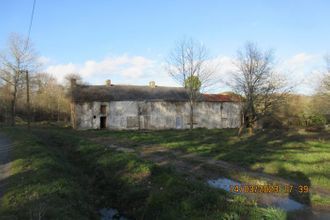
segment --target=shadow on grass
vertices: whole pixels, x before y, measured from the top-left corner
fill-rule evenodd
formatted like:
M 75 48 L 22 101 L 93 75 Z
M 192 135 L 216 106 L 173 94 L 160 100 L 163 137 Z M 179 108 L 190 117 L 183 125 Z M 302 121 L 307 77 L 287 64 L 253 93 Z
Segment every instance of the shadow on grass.
M 156 166 L 152 163 L 144 160 L 131 153 L 125 153 L 107 149 L 107 147 L 82 140 L 75 139 L 75 134 L 87 134 L 84 132 L 61 133 L 46 131 L 36 131 L 43 141 L 53 147 L 58 148 L 62 148 L 65 146 L 70 146 L 70 160 L 88 175 L 93 189 L 91 193 L 94 195 L 96 207 L 100 208 L 109 207 L 115 208 L 119 210 L 125 210 L 124 214 L 139 219 L 201 219 L 205 218 L 212 219 L 236 218 L 240 216 L 245 216 L 251 219 L 261 219 L 268 210 L 259 208 L 241 197 L 233 197 L 227 193 L 207 187 L 204 183 L 196 181 L 192 181 L 183 176 L 176 173 L 173 169 Z M 162 141 L 176 141 L 172 136 L 174 131 L 168 131 L 164 132 L 157 132 L 158 138 L 152 139 L 152 133 L 144 133 L 142 138 L 138 138 L 141 133 L 113 133 L 118 137 L 125 138 L 126 135 L 130 135 L 130 140 L 136 141 L 142 144 L 153 144 Z M 194 139 L 196 134 L 181 134 L 185 138 Z M 205 138 L 209 138 L 206 134 L 204 130 Z
M 289 194 L 289 198 L 293 199 L 294 200 L 310 207 L 311 206 L 310 191 L 311 187 L 311 183 L 309 179 L 304 173 L 300 172 L 288 172 L 288 171 L 284 169 L 280 169 L 278 173 L 282 176 L 289 176 L 297 181 L 296 183 L 299 185 L 294 185 L 292 189 Z
M 5 193 L 1 199 L 0 216 L 1 219 L 88 219 L 95 217 L 91 199 L 86 192 L 88 188 L 81 184 L 85 179 L 77 169 L 66 159 L 62 153 L 45 145 L 36 137 L 20 128 L 12 128 L 5 130 L 14 142 L 13 150 L 10 157 L 11 167 L 11 175 L 1 180 L 0 185 L 5 185 Z
M 155 131 L 148 132 L 132 131 L 93 131 L 92 133 L 97 137 L 110 137 L 115 141 L 120 141 L 128 146 L 133 145 L 158 145 L 183 152 L 188 153 L 192 152 L 201 155 L 229 162 L 240 166 L 247 169 L 255 169 L 256 171 L 265 172 L 266 167 L 270 173 L 294 182 L 301 183 L 310 187 L 312 182 L 324 185 L 316 185 L 317 188 L 322 187 L 328 187 L 324 184 L 330 179 L 329 175 L 326 171 L 326 165 L 330 161 L 324 157 L 330 154 L 329 142 L 330 138 L 330 133 L 327 131 L 317 133 L 307 132 L 303 132 L 296 130 L 273 130 L 257 131 L 255 135 L 251 136 L 236 137 L 237 130 L 229 129 L 218 130 L 196 129 L 192 131 L 179 130 Z M 306 198 L 296 197 L 306 205 L 310 205 L 311 201 L 310 194 Z M 322 178 L 323 183 L 318 181 Z
M 99 131 L 78 132 L 70 130 L 59 129 L 41 130 L 36 129 L 32 132 L 38 137 L 37 144 L 48 147 L 52 155 L 63 157 L 56 164 L 67 164 L 62 167 L 45 161 L 44 157 L 48 155 L 38 155 L 38 149 L 31 149 L 29 154 L 24 153 L 17 158 L 26 161 L 33 159 L 44 161 L 45 167 L 34 171 L 40 173 L 40 179 L 51 173 L 53 177 L 48 177 L 41 181 L 41 185 L 52 185 L 53 180 L 61 177 L 61 172 L 70 174 L 63 179 L 73 179 L 71 185 L 84 183 L 82 188 L 77 187 L 79 192 L 84 190 L 83 194 L 93 194 L 93 200 L 92 209 L 107 207 L 112 207 L 124 210 L 132 216 L 138 216 L 142 218 L 173 217 L 185 215 L 193 217 L 202 213 L 206 214 L 216 213 L 220 216 L 223 216 L 209 205 L 213 203 L 221 207 L 220 212 L 224 212 L 231 209 L 235 212 L 240 209 L 235 205 L 223 205 L 226 194 L 218 194 L 214 191 L 205 188 L 199 185 L 191 184 L 183 178 L 170 170 L 157 168 L 127 153 L 120 153 L 111 151 L 92 143 L 88 143 L 76 136 L 92 135 L 105 137 L 109 136 L 120 140 L 129 146 L 148 145 L 160 145 L 185 152 L 193 152 L 214 157 L 234 163 L 248 168 L 259 162 L 266 163 L 275 161 L 282 162 L 291 161 L 290 157 L 286 158 L 285 152 L 289 150 L 297 152 L 308 150 L 308 146 L 302 145 L 295 146 L 287 145 L 293 142 L 300 143 L 317 139 L 317 136 L 289 135 L 286 131 L 258 132 L 254 136 L 239 138 L 235 137 L 236 130 L 214 130 L 198 129 L 191 131 L 179 131 L 173 130 L 167 131 L 147 132 L 131 131 L 127 132 Z M 291 171 L 283 168 L 278 170 L 278 175 L 291 179 L 310 187 L 311 183 L 309 178 L 303 172 Z M 290 197 L 307 205 L 311 203 L 310 194 L 298 195 L 291 193 Z M 73 210 L 85 205 L 87 201 L 83 202 L 72 206 Z M 246 202 L 242 202 L 241 214 L 246 212 Z M 73 190 L 62 187 L 65 193 Z M 82 172 L 89 178 L 80 178 Z M 315 146 L 322 152 L 323 146 Z M 65 199 L 76 199 L 73 195 Z M 219 196 L 222 201 L 216 199 L 215 195 Z M 191 168 L 191 172 L 199 172 Z M 283 159 L 277 156 L 283 154 Z M 55 191 L 55 195 L 62 195 Z M 65 170 L 68 166 L 73 168 Z M 92 190 L 86 190 L 89 186 Z M 20 179 L 15 177 L 15 181 Z

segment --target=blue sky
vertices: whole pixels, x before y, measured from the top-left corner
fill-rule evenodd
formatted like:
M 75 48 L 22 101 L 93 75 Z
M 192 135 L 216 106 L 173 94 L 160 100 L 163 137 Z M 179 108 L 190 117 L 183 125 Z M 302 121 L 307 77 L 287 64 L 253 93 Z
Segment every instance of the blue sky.
M 78 0 L 37 0 L 31 38 L 44 64 L 44 70 L 50 72 L 60 79 L 68 72 L 80 72 L 89 83 L 103 83 L 106 78 L 111 78 L 114 83 L 126 83 L 145 84 L 150 80 L 155 80 L 157 84 L 170 85 L 175 85 L 162 67 L 164 60 L 177 41 L 185 37 L 191 37 L 204 43 L 210 50 L 210 54 L 215 60 L 220 62 L 221 69 L 218 74 L 226 77 L 231 68 L 231 61 L 235 56 L 237 49 L 243 46 L 246 41 L 256 42 L 263 49 L 274 49 L 279 65 L 287 70 L 291 78 L 302 81 L 303 85 L 298 88 L 299 92 L 307 93 L 311 91 L 310 80 L 314 78 L 314 73 L 323 69 L 323 56 L 330 51 L 330 29 L 329 25 L 330 17 L 330 1 L 324 0 L 282 0 L 272 1 L 254 0 L 246 1 L 176 0 L 148 1 L 144 0 L 134 1 L 123 0 L 119 1 L 103 0 L 88 1 Z M 0 49 L 5 48 L 8 36 L 13 32 L 27 35 L 29 21 L 33 0 L 1 0 L 0 4 L 2 13 L 0 21 Z M 224 87 L 218 91 L 228 89 Z

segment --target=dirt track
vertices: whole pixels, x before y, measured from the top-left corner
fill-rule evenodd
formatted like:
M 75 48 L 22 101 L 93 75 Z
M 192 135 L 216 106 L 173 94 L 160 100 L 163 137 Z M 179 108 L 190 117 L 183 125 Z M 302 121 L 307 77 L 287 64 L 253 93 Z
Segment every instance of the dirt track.
M 4 134 L 0 133 L 0 202 L 5 188 L 6 184 L 6 181 L 3 181 L 9 176 L 10 162 L 10 153 L 12 149 L 12 145 L 10 141 Z
M 227 176 L 230 172 L 230 177 L 237 180 L 240 176 L 244 175 L 255 180 L 265 181 L 269 183 L 276 183 L 283 186 L 286 185 L 298 185 L 298 183 L 276 176 L 252 170 L 229 163 L 228 162 L 200 156 L 195 154 L 187 154 L 182 152 L 156 145 L 144 145 L 140 146 L 134 145 L 128 141 L 119 140 L 109 137 L 93 137 L 89 140 L 102 144 L 107 147 L 119 151 L 131 153 L 135 153 L 142 158 L 153 162 L 161 166 L 165 166 L 170 165 L 180 172 L 186 174 L 187 178 L 192 178 L 206 181 L 210 179 L 215 179 L 223 176 Z M 282 198 L 288 198 L 289 194 L 262 194 L 258 195 L 254 194 L 245 194 L 249 198 L 257 201 L 261 204 L 267 206 L 275 200 Z M 302 219 L 324 219 L 324 216 L 329 217 L 328 207 L 313 207 L 313 214 L 310 212 L 312 208 L 307 206 L 302 215 L 306 217 Z M 299 202 L 305 203 L 305 198 L 298 198 Z M 330 192 L 324 190 L 323 194 L 329 195 Z M 314 189 L 314 192 L 321 191 L 318 189 Z

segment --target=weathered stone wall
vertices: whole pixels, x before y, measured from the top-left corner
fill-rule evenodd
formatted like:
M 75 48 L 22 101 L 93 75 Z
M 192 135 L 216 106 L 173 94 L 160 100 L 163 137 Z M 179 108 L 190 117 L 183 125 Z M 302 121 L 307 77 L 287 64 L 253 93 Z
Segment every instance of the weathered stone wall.
M 100 117 L 102 116 L 106 116 L 108 121 L 109 120 L 109 112 L 110 114 L 109 107 L 110 103 L 108 102 L 94 102 L 90 103 L 75 104 L 76 124 L 76 128 L 79 129 L 100 129 Z M 101 106 L 102 105 L 106 105 L 106 114 L 101 114 L 100 110 Z M 106 123 L 109 124 L 108 122 Z
M 179 129 L 185 129 L 189 128 L 189 121 L 190 107 L 188 102 L 170 102 L 158 101 L 154 102 L 120 101 L 114 102 L 99 102 L 76 104 L 76 124 L 78 129 L 100 129 L 100 116 L 107 116 L 107 128 L 116 130 L 125 129 L 149 129 L 153 130 L 174 128 Z M 216 102 L 201 102 L 196 104 L 194 111 L 194 117 L 195 123 L 194 127 L 217 128 L 232 128 L 239 127 L 240 122 L 239 113 L 239 106 L 237 103 L 227 102 L 220 103 Z M 101 114 L 100 109 L 102 104 L 106 106 L 106 114 Z
M 195 112 L 194 116 L 196 123 L 195 127 L 218 128 L 235 128 L 240 126 L 240 109 L 238 103 L 228 102 L 221 102 L 223 103 L 215 102 L 202 102 L 197 104 L 197 107 L 195 108 Z

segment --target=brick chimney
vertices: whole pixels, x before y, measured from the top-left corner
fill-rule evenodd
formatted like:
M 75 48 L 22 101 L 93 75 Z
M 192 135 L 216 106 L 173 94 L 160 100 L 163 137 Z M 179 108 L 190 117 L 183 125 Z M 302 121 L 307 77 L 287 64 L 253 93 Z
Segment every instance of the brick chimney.
M 149 84 L 150 89 L 151 88 L 155 88 L 156 86 L 155 81 L 150 81 Z
M 109 79 L 107 80 L 106 81 L 106 86 L 109 86 L 110 88 L 111 84 L 111 80 Z

